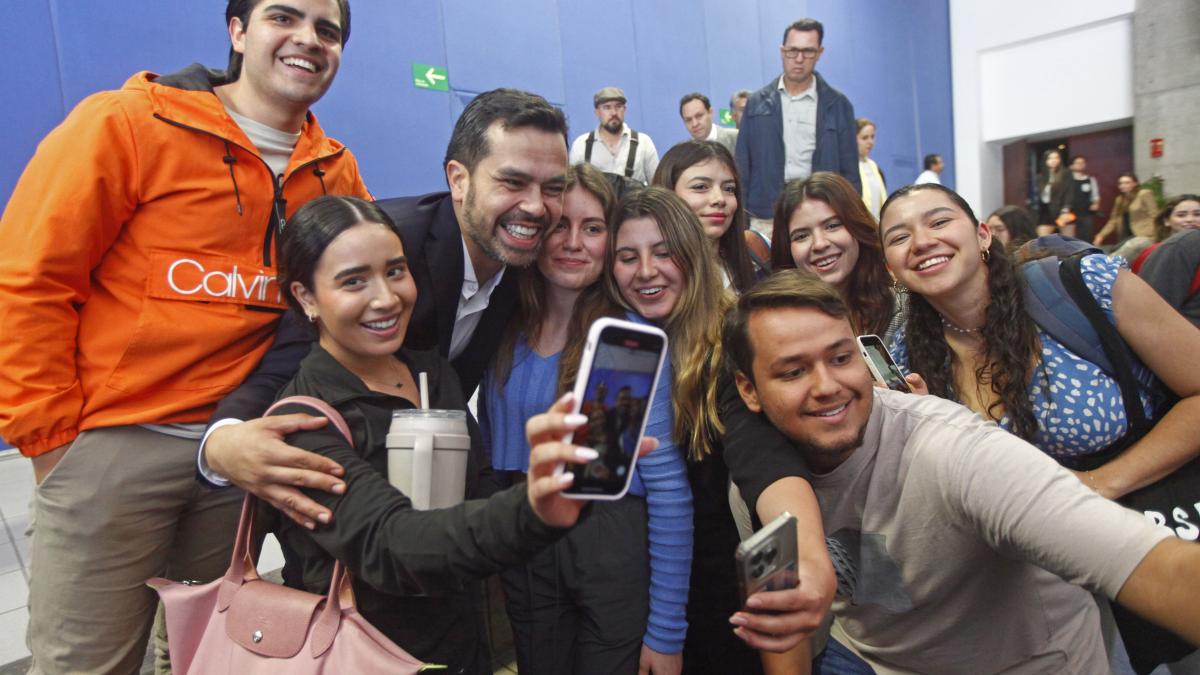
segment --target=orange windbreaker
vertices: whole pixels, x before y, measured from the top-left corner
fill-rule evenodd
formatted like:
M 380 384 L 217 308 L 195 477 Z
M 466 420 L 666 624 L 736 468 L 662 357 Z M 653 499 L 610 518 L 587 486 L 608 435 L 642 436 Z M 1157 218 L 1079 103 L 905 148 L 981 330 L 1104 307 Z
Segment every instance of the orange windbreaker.
M 43 140 L 19 181 L 0 221 L 0 435 L 32 457 L 71 441 L 81 430 L 127 424 L 203 422 L 217 401 L 250 374 L 269 345 L 283 300 L 274 278 L 274 237 L 279 213 L 289 216 L 302 204 L 325 193 L 369 197 L 351 152 L 325 134 L 310 113 L 278 190 L 270 169 L 212 92 L 207 71 L 195 65 L 164 84 L 152 73 L 135 74 L 120 90 L 99 93 L 85 99 Z

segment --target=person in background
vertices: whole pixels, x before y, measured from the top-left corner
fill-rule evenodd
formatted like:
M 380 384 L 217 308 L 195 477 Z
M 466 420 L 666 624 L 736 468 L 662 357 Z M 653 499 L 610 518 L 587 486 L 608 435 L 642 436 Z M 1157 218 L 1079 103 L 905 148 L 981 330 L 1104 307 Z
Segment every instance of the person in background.
M 120 89 L 86 97 L 42 142 L 18 182 L 0 220 L 0 320 L 6 328 L 0 344 L 0 434 L 33 461 L 36 529 L 32 540 L 28 635 L 33 673 L 138 673 L 158 601 L 144 581 L 151 576 L 208 581 L 224 573 L 231 553 L 242 494 L 238 490 L 210 491 L 195 483 L 195 445 L 219 397 L 246 376 L 267 350 L 284 305 L 275 281 L 275 240 L 285 216 L 324 193 L 369 197 L 352 152 L 326 134 L 310 109 L 333 84 L 350 31 L 350 8 L 346 0 L 231 0 L 224 11 L 230 58 L 225 72 L 193 65 L 173 74 L 137 73 Z M 159 672 L 167 670 L 165 633 L 155 638 Z
M 876 138 L 876 126 L 869 118 L 861 117 L 856 120 L 857 130 L 857 140 L 859 159 L 859 171 L 862 188 L 862 197 L 867 209 L 874 218 L 878 219 L 879 210 L 887 196 L 886 184 L 883 173 L 874 160 L 870 159 L 869 155 L 875 144 Z
M 838 289 L 849 307 L 852 323 L 861 334 L 877 334 L 887 343 L 905 320 L 907 304 L 905 294 L 896 292 L 888 275 L 879 241 L 877 224 L 849 183 L 835 173 L 819 172 L 804 181 L 794 181 L 787 185 L 776 206 L 771 266 L 776 270 L 797 267 L 813 273 Z
M 1067 193 L 1068 173 L 1063 165 L 1061 152 L 1055 148 L 1044 152 L 1043 160 L 1044 168 L 1038 179 L 1039 190 L 1038 197 L 1038 236 L 1044 236 L 1060 230 L 1060 217 L 1069 212 L 1063 203 Z M 1070 234 L 1064 230 L 1063 234 Z
M 1010 205 L 999 208 L 990 215 L 986 222 L 993 235 L 1005 248 L 1009 253 L 1013 252 L 1026 242 L 1037 237 L 1035 217 L 1027 208 Z
M 735 127 L 740 128 L 743 115 L 748 99 L 752 93 L 751 90 L 743 89 L 737 91 L 731 96 L 730 105 L 731 116 L 735 123 Z
M 924 169 L 915 180 L 913 184 L 923 184 L 928 183 L 937 184 L 941 184 L 940 174 L 944 168 L 944 162 L 942 158 L 938 153 L 925 155 L 923 162 Z
M 769 252 L 758 233 L 747 230 L 745 212 L 740 206 L 739 197 L 742 193 L 740 179 L 732 155 L 716 142 L 692 140 L 677 144 L 664 155 L 652 183 L 667 188 L 683 199 L 699 219 L 716 256 L 725 287 L 741 293 L 767 274 Z
M 1157 249 L 1159 245 L 1175 234 L 1183 231 L 1200 228 L 1200 196 L 1193 194 L 1185 194 L 1170 198 L 1159 211 L 1154 220 L 1155 227 L 1153 241 L 1143 250 L 1131 259 L 1131 267 L 1135 273 L 1139 272 L 1151 252 Z
M 680 102 L 680 115 L 689 133 L 694 140 L 707 140 L 719 143 L 727 149 L 732 156 L 735 150 L 738 133 L 737 129 L 728 129 L 714 124 L 711 105 L 708 98 L 704 95 L 697 92 L 693 92 L 684 96 Z
M 653 141 L 647 134 L 633 130 L 624 122 L 627 105 L 626 96 L 620 88 L 610 86 L 600 89 L 593 97 L 594 111 L 599 123 L 596 129 L 577 137 L 570 146 L 570 164 L 591 163 L 605 173 L 618 175 L 642 185 L 648 184 L 656 169 L 659 157 Z
M 1152 242 L 1155 232 L 1154 218 L 1159 211 L 1158 203 L 1152 190 L 1141 186 L 1136 175 L 1128 172 L 1120 175 L 1117 180 L 1117 194 L 1106 224 L 1093 238 L 1093 244 L 1099 246 L 1110 240 L 1110 235 L 1115 235 L 1114 247 L 1120 251 L 1128 242 L 1129 246 L 1120 254 L 1130 260 Z
M 855 120 L 853 106 L 843 93 L 829 85 L 814 69 L 823 55 L 824 26 L 816 19 L 806 18 L 790 24 L 785 30 L 780 51 L 783 73 L 749 97 L 739 134 L 736 157 L 740 174 L 746 182 L 745 207 L 750 215 L 752 228 L 770 237 L 772 229 L 771 213 L 776 200 L 788 181 L 806 178 L 817 170 L 839 173 L 861 194 Z
M 1087 161 L 1084 156 L 1078 155 L 1071 158 L 1069 182 L 1067 187 L 1068 193 L 1064 199 L 1064 205 L 1074 216 L 1074 233 L 1069 235 L 1085 241 L 1092 241 L 1094 233 L 1094 216 L 1100 206 L 1100 193 L 1098 184 L 1095 178 L 1087 174 Z

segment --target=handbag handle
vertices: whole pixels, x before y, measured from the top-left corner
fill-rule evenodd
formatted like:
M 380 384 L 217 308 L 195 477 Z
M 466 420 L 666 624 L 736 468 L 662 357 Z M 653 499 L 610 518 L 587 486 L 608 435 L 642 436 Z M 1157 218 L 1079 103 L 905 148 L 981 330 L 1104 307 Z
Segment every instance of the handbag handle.
M 218 609 L 224 611 L 229 607 L 237 590 L 246 582 L 259 579 L 252 545 L 254 524 L 258 501 L 254 495 L 247 493 L 244 500 L 230 564 L 224 576 L 218 596 Z M 331 646 L 338 627 L 343 609 L 354 609 L 355 601 L 349 575 L 340 561 L 335 561 L 326 601 L 314 627 L 313 656 L 318 656 Z M 306 396 L 292 396 L 277 401 L 269 407 L 264 416 L 285 405 L 293 404 L 311 407 L 329 420 L 353 449 L 354 441 L 349 428 L 343 417 L 331 406 L 318 398 Z

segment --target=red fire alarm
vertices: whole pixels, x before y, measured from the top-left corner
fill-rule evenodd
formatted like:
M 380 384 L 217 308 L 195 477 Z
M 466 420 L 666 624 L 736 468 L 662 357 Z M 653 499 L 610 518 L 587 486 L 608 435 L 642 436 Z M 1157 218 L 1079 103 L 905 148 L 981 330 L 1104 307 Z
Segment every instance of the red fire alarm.
M 1153 158 L 1159 158 L 1163 156 L 1164 150 L 1164 138 L 1152 138 L 1150 141 L 1150 156 Z

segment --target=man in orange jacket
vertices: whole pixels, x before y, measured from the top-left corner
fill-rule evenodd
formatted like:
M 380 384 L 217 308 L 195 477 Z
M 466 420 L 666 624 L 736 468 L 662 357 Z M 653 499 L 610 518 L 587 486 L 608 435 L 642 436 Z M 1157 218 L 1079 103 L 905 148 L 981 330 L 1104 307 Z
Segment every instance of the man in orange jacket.
M 0 434 L 32 459 L 37 482 L 29 605 L 33 672 L 138 673 L 157 600 L 144 583 L 149 576 L 207 580 L 220 575 L 228 563 L 241 493 L 207 490 L 193 480 L 196 441 L 217 401 L 245 378 L 266 350 L 284 303 L 275 282 L 275 234 L 289 213 L 323 193 L 369 197 L 351 152 L 325 134 L 309 109 L 332 84 L 350 28 L 348 0 L 229 0 L 226 11 L 231 47 L 229 68 L 222 73 L 194 65 L 172 75 L 136 74 L 118 91 L 101 92 L 83 100 L 41 144 L 18 183 L 0 221 L 0 321 L 7 333 L 0 345 Z

